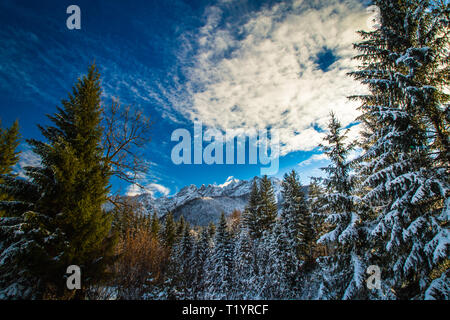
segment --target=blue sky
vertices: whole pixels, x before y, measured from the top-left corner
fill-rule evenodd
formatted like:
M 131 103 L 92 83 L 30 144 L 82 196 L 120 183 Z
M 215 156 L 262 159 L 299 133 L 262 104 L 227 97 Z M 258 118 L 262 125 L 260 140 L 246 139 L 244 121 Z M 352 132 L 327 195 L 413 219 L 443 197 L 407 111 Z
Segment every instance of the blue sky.
M 280 134 L 281 150 L 279 177 L 291 169 L 296 169 L 306 184 L 311 176 L 320 175 L 318 168 L 328 163 L 317 148 L 326 128 L 328 113 L 333 109 L 344 125 L 351 126 L 358 113 L 356 105 L 345 98 L 364 89 L 345 74 L 355 68 L 351 43 L 357 40 L 356 30 L 368 28 L 365 4 L 357 0 L 244 1 L 240 0 L 198 1 L 167 0 L 163 1 L 63 1 L 36 1 L 0 0 L 0 116 L 4 126 L 19 118 L 23 138 L 42 138 L 36 125 L 49 123 L 45 115 L 54 112 L 77 78 L 83 74 L 91 62 L 95 61 L 102 75 L 103 103 L 107 106 L 115 96 L 124 104 L 140 109 L 154 121 L 151 140 L 144 153 L 151 165 L 149 174 L 140 182 L 156 195 L 175 193 L 186 185 L 221 184 L 230 176 L 240 179 L 247 179 L 260 174 L 260 165 L 174 165 L 171 159 L 171 149 L 177 144 L 169 139 L 176 128 L 184 128 L 193 133 L 193 121 L 201 121 L 205 128 L 213 128 L 221 131 L 254 128 L 276 128 Z M 66 8 L 73 3 L 81 8 L 81 30 L 69 30 L 66 26 Z M 23 140 L 20 147 L 23 152 L 19 167 L 38 162 Z M 113 179 L 114 191 L 133 194 L 143 191 Z M 358 126 L 352 126 L 349 135 L 355 139 Z

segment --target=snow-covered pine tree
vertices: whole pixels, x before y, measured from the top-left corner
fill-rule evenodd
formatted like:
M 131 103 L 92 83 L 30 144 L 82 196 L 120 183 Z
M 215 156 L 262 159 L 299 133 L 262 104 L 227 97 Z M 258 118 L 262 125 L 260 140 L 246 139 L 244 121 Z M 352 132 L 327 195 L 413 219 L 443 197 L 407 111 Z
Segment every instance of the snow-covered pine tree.
M 363 40 L 354 47 L 362 53 L 357 58 L 360 62 L 360 70 L 351 73 L 355 78 L 368 86 L 370 94 L 353 97 L 362 101 L 360 121 L 364 124 L 363 143 L 364 154 L 359 160 L 358 170 L 362 180 L 359 193 L 364 195 L 362 200 L 372 208 L 375 216 L 371 236 L 375 263 L 382 267 L 383 273 L 384 294 L 388 297 L 407 299 L 422 297 L 431 280 L 431 271 L 448 260 L 449 241 L 448 218 L 444 203 L 448 197 L 448 145 L 448 121 L 444 115 L 446 107 L 441 104 L 449 99 L 439 89 L 447 83 L 442 74 L 448 74 L 448 66 L 442 66 L 442 44 L 448 51 L 448 40 L 442 35 L 442 21 L 446 19 L 448 35 L 448 14 L 436 9 L 437 1 L 399 1 L 377 0 L 375 4 L 381 9 L 381 28 L 374 31 L 361 33 Z
M 207 274 L 205 296 L 206 299 L 227 299 L 230 292 L 232 292 L 233 276 L 233 245 L 227 226 L 226 218 L 224 213 L 222 213 L 217 229 L 215 237 L 215 245 L 212 253 L 208 259 L 206 265 Z
M 183 223 L 183 229 L 181 238 L 177 242 L 172 253 L 170 262 L 174 271 L 173 276 L 173 281 L 172 285 L 176 287 L 172 289 L 177 292 L 177 299 L 193 299 L 194 265 L 193 257 L 194 249 L 194 241 L 189 223 Z
M 241 226 L 239 234 L 238 234 L 234 248 L 233 261 L 233 292 L 232 299 L 242 300 L 253 299 L 257 299 L 260 289 L 255 268 L 256 263 L 255 246 L 254 248 L 255 242 L 251 238 L 248 230 L 245 226 Z
M 180 300 L 192 298 L 192 291 L 193 271 L 192 267 L 193 259 L 194 240 L 190 232 L 190 226 L 183 221 L 180 223 L 174 223 L 172 212 L 168 212 L 165 218 L 165 222 L 164 227 L 161 232 L 161 240 L 167 251 L 167 259 L 166 264 L 162 267 L 160 276 L 163 281 L 155 282 L 155 276 L 150 273 L 146 283 L 146 291 L 143 295 L 143 299 L 154 300 Z
M 281 220 L 283 228 L 282 231 L 286 236 L 289 242 L 288 246 L 293 248 L 298 258 L 302 261 L 310 263 L 312 259 L 313 248 L 314 244 L 314 232 L 311 214 L 305 193 L 304 192 L 297 173 L 293 170 L 290 174 L 285 174 L 282 184 L 282 192 L 284 200 L 282 205 Z
M 450 269 L 448 261 L 447 263 L 442 265 L 441 270 L 437 270 L 436 275 L 432 275 L 431 277 L 434 278 L 431 283 L 426 290 L 424 296 L 424 300 L 450 300 Z
M 314 231 L 315 241 L 322 236 L 328 232 L 327 224 L 324 221 L 326 217 L 322 214 L 319 213 L 319 209 L 324 205 L 320 202 L 324 199 L 323 195 L 325 191 L 322 185 L 322 179 L 315 177 L 311 177 L 310 182 L 308 188 L 308 204 L 311 214 L 313 229 Z M 316 242 L 315 251 L 319 250 L 319 251 L 326 254 L 326 246 L 322 245 L 317 246 Z
M 60 233 L 52 233 L 40 222 L 47 217 L 28 210 L 20 216 L 6 217 L 1 218 L 0 231 L 0 300 L 42 299 L 45 293 L 46 284 L 44 279 L 40 278 L 36 271 L 36 261 L 45 265 L 51 263 L 51 257 L 42 244 L 55 245 L 55 242 L 64 241 Z
M 158 238 L 162 246 L 165 248 L 167 256 L 166 264 L 162 266 L 159 275 L 149 274 L 145 285 L 146 291 L 141 298 L 148 300 L 163 300 L 182 299 L 184 292 L 181 291 L 179 287 L 180 278 L 181 274 L 178 266 L 180 250 L 182 250 L 181 241 L 182 238 L 177 237 L 177 232 L 183 236 L 184 232 L 184 221 L 183 224 L 183 231 L 180 230 L 179 225 L 174 221 L 173 214 L 170 210 L 164 217 L 162 227 L 159 228 Z M 158 219 L 155 214 L 154 214 L 150 228 L 150 232 L 153 232 L 155 218 Z M 187 244 L 190 240 L 186 239 Z
M 326 192 L 320 200 L 322 207 L 318 208 L 319 213 L 326 215 L 325 222 L 331 224 L 331 230 L 318 239 L 318 243 L 328 243 L 336 247 L 330 255 L 321 259 L 321 264 L 324 269 L 322 286 L 320 290 L 321 299 L 367 299 L 365 277 L 367 257 L 366 235 L 363 221 L 357 211 L 357 200 L 353 193 L 354 183 L 351 173 L 351 165 L 346 159 L 353 146 L 345 143 L 346 133 L 332 112 L 328 128 L 329 132 L 324 139 L 325 143 L 321 147 L 332 163 L 324 169 L 326 176 L 323 181 Z
M 38 277 L 32 274 L 29 269 L 28 260 L 36 254 L 34 252 L 37 248 L 34 238 L 42 238 L 46 236 L 46 230 L 41 229 L 41 233 L 35 233 L 32 235 L 25 234 L 24 230 L 31 230 L 32 224 L 32 215 L 28 215 L 21 216 L 21 214 L 30 208 L 30 204 L 25 202 L 20 202 L 16 194 L 38 194 L 37 190 L 37 186 L 32 184 L 27 181 L 20 180 L 10 175 L 13 170 L 13 167 L 18 161 L 19 152 L 16 151 L 19 141 L 18 123 L 16 121 L 10 129 L 0 129 L 0 191 L 0 200 L 2 200 L 1 207 L 5 210 L 0 210 L 0 245 L 0 300 L 11 299 L 37 299 L 42 293 L 41 285 Z M 18 191 L 26 190 L 26 192 L 20 192 Z
M 195 243 L 193 255 L 193 299 L 197 300 L 204 298 L 205 290 L 206 266 L 206 262 L 211 253 L 212 244 L 212 240 L 209 233 L 207 228 L 202 228 L 199 239 Z
M 291 257 L 293 254 L 295 257 L 295 251 L 292 255 L 293 250 L 287 246 L 288 242 L 285 235 L 282 232 L 282 226 L 280 220 L 277 220 L 274 224 L 270 232 L 265 231 L 260 239 L 255 243 L 259 246 L 256 247 L 258 272 L 256 280 L 260 287 L 258 296 L 263 299 L 278 300 L 290 297 L 291 291 L 290 279 L 292 275 L 291 273 L 285 274 L 285 271 L 290 272 L 287 267 Z M 294 272 L 295 276 L 298 273 Z
M 256 179 L 257 178 L 253 179 L 252 187 L 248 204 L 244 211 L 243 218 L 243 222 L 244 226 L 248 231 L 251 238 L 255 239 L 260 237 L 262 232 L 259 228 L 258 222 L 259 220 L 260 193 Z
M 396 79 L 403 90 L 406 100 L 405 109 L 419 117 L 418 123 L 424 127 L 426 139 L 430 142 L 426 148 L 424 142 L 420 146 L 426 149 L 428 157 L 423 162 L 421 169 L 429 171 L 424 175 L 432 189 L 427 195 L 420 190 L 413 198 L 412 203 L 419 204 L 428 212 L 414 221 L 405 236 L 411 242 L 416 243 L 420 241 L 425 244 L 425 255 L 431 271 L 426 279 L 422 279 L 418 282 L 421 289 L 421 298 L 424 290 L 430 292 L 427 287 L 432 286 L 434 295 L 449 296 L 450 292 L 447 286 L 442 287 L 438 295 L 438 287 L 434 284 L 429 284 L 433 279 L 445 277 L 450 265 L 449 254 L 450 240 L 449 221 L 444 202 L 450 195 L 448 174 L 450 167 L 449 119 L 444 114 L 449 111 L 449 95 L 443 91 L 448 90 L 449 78 L 449 62 L 448 58 L 450 22 L 449 17 L 450 4 L 445 2 L 423 1 L 419 5 L 411 4 L 407 9 L 405 28 L 411 46 L 402 54 L 398 55 L 396 62 L 400 69 L 396 75 Z M 412 254 L 408 257 L 413 265 L 417 262 L 416 253 L 413 247 Z M 419 236 L 422 232 L 420 225 L 427 231 L 432 230 L 423 238 Z M 413 267 L 405 264 L 406 269 Z M 423 206 L 424 202 L 432 202 Z
M 407 99 L 410 99 L 409 107 L 420 117 L 420 121 L 426 128 L 430 151 L 433 155 L 433 164 L 437 166 L 444 166 L 448 168 L 450 164 L 450 145 L 449 136 L 450 128 L 449 124 L 450 114 L 448 87 L 449 83 L 449 44 L 450 22 L 449 14 L 450 8 L 448 1 L 432 1 L 428 0 L 417 3 L 411 3 L 406 6 L 405 27 L 405 36 L 409 41 L 407 50 L 394 56 L 396 63 L 400 68 L 396 76 Z
M 281 218 L 276 221 L 274 229 L 271 233 L 265 233 L 263 244 L 260 250 L 266 252 L 264 256 L 258 259 L 265 261 L 264 275 L 262 280 L 264 289 L 263 294 L 266 298 L 273 299 L 291 299 L 300 297 L 300 287 L 301 279 L 300 266 L 304 265 L 303 271 L 306 271 L 306 265 L 310 264 L 312 259 L 313 231 L 311 222 L 311 218 L 306 198 L 296 172 L 292 171 L 291 173 L 285 175 L 282 185 L 282 192 L 284 201 L 282 207 Z
M 246 226 L 253 241 L 254 252 L 253 253 L 253 267 L 257 281 L 261 285 L 259 289 L 260 293 L 258 295 L 270 295 L 271 289 L 263 289 L 266 287 L 272 287 L 272 282 L 269 270 L 274 264 L 271 259 L 273 238 L 271 234 L 275 225 L 277 214 L 277 205 L 275 199 L 273 187 L 271 181 L 267 176 L 263 176 L 259 183 L 259 187 L 255 187 L 256 179 L 255 179 L 250 201 L 250 207 L 255 208 L 251 216 L 250 225 L 248 222 L 248 214 L 246 220 Z
M 259 204 L 258 221 L 257 225 L 260 232 L 270 231 L 273 227 L 275 220 L 277 216 L 277 206 L 274 193 L 273 187 L 271 182 L 267 175 L 264 175 L 260 181 L 259 192 Z

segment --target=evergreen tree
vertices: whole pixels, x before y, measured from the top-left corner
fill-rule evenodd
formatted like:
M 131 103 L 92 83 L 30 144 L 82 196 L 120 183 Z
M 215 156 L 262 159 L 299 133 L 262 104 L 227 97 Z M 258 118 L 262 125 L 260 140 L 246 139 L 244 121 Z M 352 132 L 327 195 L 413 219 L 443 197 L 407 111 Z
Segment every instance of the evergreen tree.
M 177 292 L 176 299 L 193 299 L 193 292 L 194 270 L 193 268 L 194 264 L 193 257 L 194 243 L 189 224 L 183 223 L 182 237 L 178 240 L 171 257 L 172 268 L 174 270 L 172 287 L 173 286 L 172 292 Z
M 271 182 L 269 178 L 265 175 L 261 180 L 260 185 L 260 199 L 258 217 L 258 229 L 262 232 L 271 230 L 274 224 L 275 220 L 277 216 L 277 206 L 274 193 L 273 187 Z
M 2 176 L 11 174 L 15 165 L 18 161 L 20 152 L 16 150 L 19 144 L 20 137 L 18 121 L 15 121 L 10 128 L 3 129 L 0 122 L 0 185 L 3 184 Z M 7 200 L 7 194 L 0 192 L 0 200 Z M 0 216 L 4 215 L 0 210 Z
M 183 235 L 183 231 L 184 233 L 186 223 L 184 217 L 185 216 L 181 216 L 177 223 L 176 224 L 176 239 L 179 240 Z
M 367 237 L 362 219 L 359 215 L 357 209 L 358 199 L 353 195 L 354 181 L 352 177 L 350 164 L 347 160 L 348 153 L 352 150 L 352 146 L 345 144 L 346 135 L 339 122 L 332 112 L 329 124 L 329 132 L 324 139 L 327 144 L 320 146 L 331 161 L 330 165 L 323 169 L 327 175 L 324 181 L 327 192 L 320 201 L 324 204 L 318 211 L 326 216 L 325 222 L 332 224 L 331 230 L 319 239 L 318 243 L 330 243 L 337 248 L 332 255 L 323 259 L 322 266 L 324 268 L 322 288 L 326 298 L 335 299 L 363 299 L 367 298 L 365 279 L 365 265 L 367 261 L 367 245 L 364 241 Z
M 113 256 L 114 239 L 110 235 L 112 217 L 107 215 L 102 208 L 109 190 L 108 183 L 111 169 L 103 163 L 101 144 L 102 129 L 100 125 L 101 115 L 100 97 L 101 93 L 99 74 L 96 67 L 92 64 L 87 75 L 77 81 L 68 99 L 62 101 L 63 108 L 58 108 L 58 113 L 49 117 L 55 126 L 39 127 L 47 142 L 28 140 L 34 151 L 42 160 L 42 167 L 29 167 L 24 169 L 30 181 L 9 178 L 5 180 L 5 189 L 15 202 L 4 201 L 0 203 L 3 210 L 28 222 L 29 229 L 23 231 L 23 237 L 29 239 L 29 249 L 33 251 L 24 262 L 16 267 L 27 269 L 28 273 L 40 279 L 40 295 L 44 297 L 70 297 L 74 292 L 68 292 L 63 278 L 69 265 L 79 265 L 83 273 L 82 289 L 75 292 L 77 298 L 85 298 L 91 284 L 97 283 L 107 275 L 106 268 Z
M 288 246 L 293 248 L 296 257 L 297 257 L 303 261 L 311 262 L 314 242 L 314 233 L 311 215 L 305 193 L 303 191 L 297 173 L 293 170 L 289 175 L 285 174 L 282 186 L 282 192 L 284 201 L 282 207 L 281 217 L 282 227 L 283 225 L 282 231 L 286 236 L 289 242 Z
M 449 82 L 448 50 L 449 38 L 449 13 L 450 5 L 444 1 L 434 1 L 426 0 L 418 3 L 413 1 L 406 2 L 399 13 L 405 17 L 403 38 L 405 45 L 401 52 L 392 52 L 398 71 L 395 77 L 402 89 L 402 94 L 408 105 L 407 109 L 418 117 L 421 124 L 425 128 L 429 142 L 428 147 L 433 154 L 433 166 L 443 166 L 448 168 L 450 161 L 449 120 L 448 116 L 450 95 L 446 93 Z
M 273 230 L 270 234 L 265 234 L 259 254 L 264 256 L 258 257 L 263 272 L 261 280 L 263 284 L 263 297 L 270 299 L 291 299 L 300 297 L 300 289 L 301 277 L 310 267 L 312 260 L 312 250 L 314 233 L 311 222 L 311 218 L 307 202 L 296 172 L 292 171 L 290 174 L 286 174 L 283 181 L 282 186 L 283 203 L 282 207 L 281 218 L 275 222 L 275 226 Z M 303 263 L 303 270 L 299 269 Z
M 224 213 L 222 213 L 217 230 L 215 240 L 215 246 L 211 255 L 207 262 L 207 267 L 208 276 L 206 284 L 206 299 L 226 299 L 232 290 L 233 264 L 233 248 Z
M 37 222 L 37 216 L 32 212 L 27 212 L 21 216 L 7 217 L 1 218 L 0 229 L 0 300 L 10 299 L 14 300 L 23 299 L 42 299 L 44 294 L 43 289 L 45 285 L 33 267 L 38 263 L 42 263 L 42 261 L 50 262 L 45 251 L 40 245 L 46 238 L 48 243 L 49 241 L 60 240 L 41 225 L 36 228 Z
M 206 262 L 208 258 L 211 253 L 212 241 L 207 228 L 203 228 L 200 234 L 200 237 L 196 243 L 194 248 L 193 259 L 193 268 L 194 272 L 193 277 L 193 300 L 201 299 L 204 297 L 205 287 L 205 280 L 206 276 L 205 269 Z
M 249 202 L 244 212 L 244 225 L 248 231 L 251 238 L 253 239 L 260 238 L 262 230 L 260 228 L 258 224 L 259 220 L 260 202 L 261 202 L 260 198 L 260 194 L 257 182 L 255 177 L 253 180 L 252 187 L 250 195 Z
M 260 287 L 258 292 L 258 296 L 263 299 L 275 300 L 279 300 L 288 294 L 288 282 L 287 278 L 291 275 L 285 275 L 286 265 L 287 260 L 286 257 L 290 254 L 285 254 L 284 250 L 293 251 L 286 247 L 286 237 L 282 234 L 280 221 L 279 220 L 273 225 L 273 229 L 270 233 L 266 231 L 261 238 L 255 241 L 257 266 L 257 282 Z
M 233 275 L 233 294 L 232 299 L 236 299 L 241 300 L 258 298 L 258 293 L 260 289 L 255 268 L 255 261 L 256 257 L 255 253 L 256 249 L 254 245 L 254 241 L 251 239 L 250 234 L 247 228 L 243 226 L 238 234 L 234 248 L 233 261 L 234 270 Z
M 216 231 L 216 227 L 214 223 L 212 222 L 210 222 L 208 226 L 208 235 L 210 240 L 213 241 Z
M 373 208 L 371 216 L 374 227 L 371 232 L 372 244 L 376 264 L 383 266 L 386 287 L 382 289 L 388 297 L 407 299 L 422 296 L 431 280 L 428 275 L 448 258 L 448 215 L 445 210 L 445 202 L 448 196 L 448 121 L 445 117 L 446 107 L 442 106 L 449 98 L 441 90 L 448 82 L 448 58 L 443 57 L 442 50 L 448 50 L 448 40 L 444 30 L 449 15 L 434 1 L 395 1 L 379 0 L 374 2 L 381 10 L 381 28 L 371 32 L 361 32 L 363 41 L 354 46 L 359 50 L 360 70 L 351 73 L 355 78 L 369 87 L 369 94 L 355 97 L 362 101 L 363 144 L 364 154 L 359 160 L 358 174 L 362 177 L 359 193 L 367 206 Z
M 151 223 L 150 227 L 151 233 L 157 239 L 160 232 L 160 222 L 156 211 L 155 210 L 151 219 Z
M 175 224 L 172 212 L 168 212 L 165 218 L 164 222 L 164 226 L 161 233 L 161 237 L 164 244 L 169 250 L 170 251 L 174 244 L 176 239 L 176 235 Z
M 234 209 L 228 217 L 227 219 L 231 236 L 234 238 L 239 234 L 241 226 L 241 211 L 236 209 Z
M 15 164 L 18 162 L 20 152 L 16 150 L 19 144 L 20 139 L 19 126 L 18 121 L 15 121 L 10 128 L 3 129 L 0 122 L 0 175 L 6 175 L 11 173 Z
M 328 226 L 324 221 L 326 217 L 322 214 L 319 213 L 320 209 L 323 205 L 322 200 L 323 202 L 325 191 L 321 183 L 321 178 L 312 177 L 308 189 L 308 205 L 311 213 L 313 229 L 315 233 L 315 238 L 316 240 L 328 232 Z

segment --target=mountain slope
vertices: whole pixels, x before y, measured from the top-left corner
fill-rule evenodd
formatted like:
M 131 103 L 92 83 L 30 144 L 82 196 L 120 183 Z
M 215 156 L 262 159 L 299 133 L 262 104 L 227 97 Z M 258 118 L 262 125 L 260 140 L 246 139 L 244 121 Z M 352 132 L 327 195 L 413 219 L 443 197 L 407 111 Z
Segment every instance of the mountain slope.
M 174 213 L 175 220 L 182 216 L 191 224 L 204 226 L 211 222 L 217 223 L 222 212 L 228 215 L 235 209 L 243 211 L 248 201 L 253 180 L 240 180 L 230 177 L 224 184 L 218 185 L 202 185 L 199 189 L 194 185 L 186 186 L 175 195 L 168 197 L 166 196 L 155 198 L 150 194 L 140 194 L 131 198 L 141 204 L 145 213 L 150 214 L 156 211 L 159 217 L 163 218 L 170 210 Z M 282 200 L 281 191 L 281 180 L 274 178 L 270 178 L 273 186 L 277 202 L 280 204 Z M 255 176 L 257 183 L 262 179 Z

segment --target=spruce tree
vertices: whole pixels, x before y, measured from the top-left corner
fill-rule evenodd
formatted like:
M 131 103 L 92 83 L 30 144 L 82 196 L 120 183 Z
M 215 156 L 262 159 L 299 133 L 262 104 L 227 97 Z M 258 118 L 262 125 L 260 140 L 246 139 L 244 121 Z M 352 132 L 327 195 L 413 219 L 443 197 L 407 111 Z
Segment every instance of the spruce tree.
M 251 237 L 248 229 L 244 226 L 242 226 L 237 236 L 236 243 L 234 247 L 233 262 L 234 269 L 233 276 L 233 294 L 232 299 L 244 300 L 249 299 L 253 299 L 258 296 L 258 292 L 260 291 L 259 283 L 257 277 L 257 273 L 255 267 L 256 252 L 255 244 Z
M 200 238 L 198 240 L 195 244 L 193 256 L 193 268 L 194 272 L 193 277 L 193 296 L 192 298 L 196 300 L 204 298 L 206 273 L 205 270 L 206 261 L 211 253 L 212 242 L 207 228 L 203 228 L 200 234 Z
M 260 195 L 259 188 L 255 177 L 253 180 L 252 187 L 248 204 L 244 211 L 243 221 L 245 226 L 248 231 L 251 238 L 253 239 L 260 238 L 262 230 L 260 228 L 259 223 L 260 201 Z
M 320 203 L 324 198 L 325 191 L 321 183 L 321 179 L 316 177 L 312 177 L 309 184 L 308 189 L 308 204 L 312 219 L 312 223 L 314 232 L 314 236 L 316 240 L 328 232 L 328 226 L 324 221 L 326 217 L 322 214 L 319 213 L 320 209 L 324 203 Z M 315 247 L 316 250 L 321 247 Z
M 207 262 L 207 269 L 208 275 L 206 283 L 206 299 L 226 299 L 232 290 L 233 265 L 233 246 L 229 232 L 227 228 L 227 222 L 224 213 L 222 213 L 217 229 L 215 239 L 215 244 L 212 255 L 209 258 Z
M 18 121 L 15 121 L 10 128 L 3 129 L 0 122 L 0 185 L 3 184 L 2 176 L 11 174 L 15 165 L 16 165 L 19 160 L 19 156 L 20 152 L 16 150 L 19 144 L 20 137 Z M 0 188 L 0 200 L 7 200 L 7 194 L 2 192 Z M 2 212 L 0 210 L 0 216 L 2 216 Z
M 194 268 L 193 270 L 194 263 L 193 259 L 194 241 L 189 224 L 183 223 L 182 237 L 177 242 L 171 257 L 172 268 L 174 270 L 172 286 L 175 286 L 172 290 L 177 292 L 177 299 L 193 299 L 193 294 Z
M 278 300 L 290 297 L 291 299 L 292 289 L 290 281 L 293 275 L 297 275 L 298 267 L 297 262 L 295 265 L 295 271 L 288 269 L 293 265 L 289 264 L 294 260 L 298 261 L 295 251 L 287 245 L 288 241 L 286 236 L 282 230 L 282 225 L 278 219 L 273 226 L 272 232 L 263 234 L 262 238 L 257 243 L 257 266 L 258 264 L 257 282 L 260 287 L 258 292 L 258 296 L 264 299 L 274 300 Z
M 322 291 L 326 299 L 363 299 L 367 298 L 365 279 L 367 256 L 367 246 L 365 242 L 366 236 L 363 220 L 359 215 L 357 206 L 358 200 L 354 195 L 354 180 L 351 174 L 351 166 L 347 159 L 348 153 L 352 150 L 352 146 L 345 143 L 345 131 L 332 112 L 329 124 L 329 131 L 324 139 L 326 143 L 321 147 L 332 163 L 323 169 L 327 175 L 324 181 L 326 192 L 321 200 L 322 206 L 318 211 L 326 216 L 325 222 L 332 225 L 331 230 L 320 238 L 317 242 L 332 244 L 336 250 L 329 256 L 322 259 L 323 274 Z
M 275 222 L 273 230 L 269 233 L 265 233 L 258 249 L 259 270 L 260 270 L 259 278 L 262 288 L 262 297 L 269 299 L 282 299 L 293 298 L 296 296 L 297 286 L 299 282 L 300 250 L 301 237 L 300 228 L 300 221 L 306 207 L 296 173 L 293 171 L 288 175 L 286 174 L 282 183 L 282 190 L 283 200 L 281 218 Z
M 160 230 L 160 222 L 156 211 L 154 211 L 154 212 L 151 219 L 150 231 L 154 238 L 158 238 Z
M 362 101 L 360 120 L 364 125 L 362 146 L 365 152 L 359 159 L 358 173 L 361 177 L 360 193 L 365 204 L 373 210 L 369 217 L 374 220 L 371 234 L 374 262 L 382 266 L 385 279 L 383 291 L 387 297 L 406 299 L 422 297 L 431 280 L 429 274 L 447 260 L 449 243 L 448 218 L 445 207 L 448 196 L 448 120 L 445 116 L 447 97 L 441 90 L 447 83 L 444 75 L 448 73 L 448 58 L 443 57 L 442 52 L 449 45 L 444 29 L 448 27 L 448 14 L 435 1 L 396 1 L 378 0 L 374 3 L 381 9 L 381 28 L 371 32 L 360 32 L 363 40 L 354 47 L 362 53 L 357 58 L 360 62 L 360 70 L 351 73 L 355 78 L 368 86 L 369 94 L 353 97 Z
M 24 262 L 16 267 L 26 269 L 28 274 L 39 278 L 39 296 L 44 297 L 74 297 L 74 292 L 68 292 L 64 278 L 68 265 L 79 265 L 83 274 L 82 289 L 75 292 L 76 298 L 84 298 L 88 293 L 90 286 L 104 279 L 107 275 L 106 268 L 113 257 L 112 252 L 114 241 L 110 234 L 112 216 L 105 213 L 102 207 L 109 191 L 108 182 L 110 174 L 110 168 L 104 164 L 101 143 L 102 129 L 100 125 L 101 117 L 100 94 L 101 96 L 100 77 L 95 65 L 91 65 L 87 75 L 78 80 L 67 100 L 62 100 L 62 106 L 55 115 L 49 117 L 55 126 L 39 127 L 47 142 L 28 140 L 34 152 L 42 158 L 42 167 L 25 167 L 25 173 L 29 177 L 28 181 L 7 178 L 5 182 L 8 194 L 17 201 L 0 203 L 3 209 L 27 222 L 29 227 L 24 230 L 23 238 L 29 238 L 29 249 L 33 251 Z
M 176 240 L 176 236 L 175 223 L 174 221 L 172 212 L 168 212 L 165 218 L 164 222 L 164 226 L 161 232 L 161 238 L 164 244 L 169 250 L 169 252 L 172 248 Z
M 18 121 L 15 121 L 10 128 L 2 128 L 0 120 L 0 175 L 6 175 L 11 173 L 15 164 L 18 162 L 20 152 L 16 150 L 19 145 L 20 139 L 19 126 Z
M 312 254 L 314 243 L 314 233 L 311 214 L 309 208 L 306 196 L 302 189 L 297 173 L 293 170 L 290 174 L 285 174 L 282 184 L 282 192 L 284 201 L 282 205 L 281 220 L 283 227 L 283 232 L 289 240 L 289 247 L 292 247 L 298 258 L 303 261 L 310 263 L 312 258 Z
M 183 235 L 183 231 L 184 233 L 186 223 L 183 214 L 179 219 L 177 223 L 176 224 L 176 239 L 179 240 Z
M 260 200 L 258 214 L 258 229 L 262 232 L 271 230 L 274 224 L 275 220 L 277 216 L 277 206 L 274 193 L 273 187 L 271 181 L 266 175 L 261 179 L 259 192 L 260 196 Z
M 210 240 L 213 241 L 216 231 L 216 227 L 214 223 L 212 222 L 210 222 L 208 226 L 208 235 Z
M 264 288 L 263 293 L 264 297 L 271 299 L 291 299 L 299 297 L 300 293 L 300 289 L 301 275 L 310 268 L 312 260 L 312 252 L 314 232 L 312 228 L 311 218 L 306 197 L 303 191 L 296 172 L 292 171 L 290 174 L 286 174 L 282 183 L 282 191 L 283 199 L 282 210 L 280 219 L 275 222 L 275 226 L 273 230 L 270 234 L 265 234 L 263 243 L 261 248 L 262 252 L 266 251 L 265 255 L 259 259 L 268 261 L 263 268 L 265 274 L 261 280 L 264 284 Z M 299 268 L 303 265 L 302 269 Z

